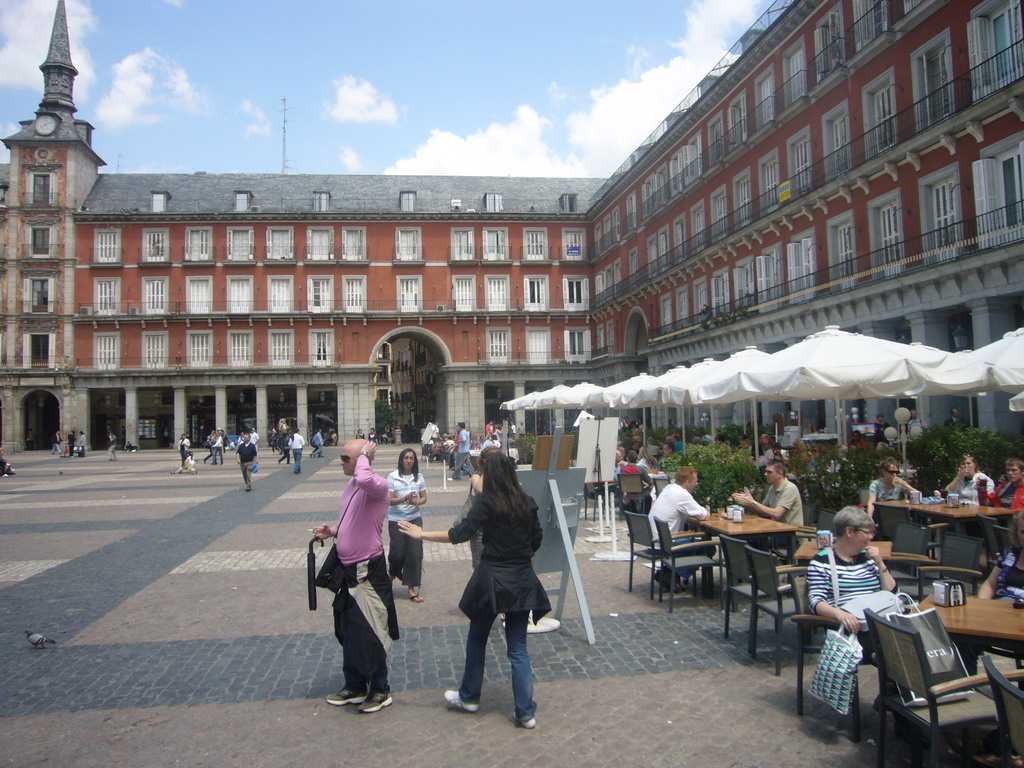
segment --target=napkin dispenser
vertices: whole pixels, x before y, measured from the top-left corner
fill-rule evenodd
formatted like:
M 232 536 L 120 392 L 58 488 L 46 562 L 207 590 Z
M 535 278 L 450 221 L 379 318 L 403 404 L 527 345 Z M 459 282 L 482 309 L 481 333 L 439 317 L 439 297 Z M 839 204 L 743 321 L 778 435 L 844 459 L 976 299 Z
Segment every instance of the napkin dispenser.
M 942 580 L 933 582 L 934 594 L 933 598 L 936 605 L 947 607 L 964 605 L 966 598 L 965 582 L 954 580 Z

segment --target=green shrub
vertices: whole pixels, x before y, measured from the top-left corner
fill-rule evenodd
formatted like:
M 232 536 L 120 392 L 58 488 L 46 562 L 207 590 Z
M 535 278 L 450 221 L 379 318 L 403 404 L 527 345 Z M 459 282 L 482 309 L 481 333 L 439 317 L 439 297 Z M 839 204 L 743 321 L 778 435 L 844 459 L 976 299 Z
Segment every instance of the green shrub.
M 731 503 L 731 494 L 748 487 L 759 497 L 763 481 L 760 470 L 754 465 L 752 455 L 746 451 L 734 448 L 730 445 L 716 442 L 708 445 L 686 444 L 683 452 L 662 458 L 662 469 L 671 478 L 677 468 L 682 465 L 694 466 L 698 473 L 698 485 L 694 495 L 697 502 L 709 504 L 713 510 Z
M 534 455 L 536 440 L 536 435 L 531 433 L 519 433 L 515 439 L 514 444 L 519 453 L 519 464 L 532 464 Z
M 895 455 L 890 451 L 846 449 L 837 445 L 821 445 L 811 448 L 805 455 L 792 460 L 789 470 L 795 476 L 802 493 L 804 502 L 813 505 L 815 509 L 825 508 L 838 511 L 842 506 L 859 504 L 859 489 L 868 487 L 873 480 L 879 477 L 878 466 L 883 459 Z
M 918 487 L 927 495 L 936 489 L 943 488 L 956 476 L 958 458 L 965 453 L 973 454 L 978 461 L 981 470 L 996 480 L 1004 471 L 1005 459 L 1010 456 L 1021 457 L 1024 452 L 1024 437 L 975 428 L 964 428 L 936 426 L 924 430 L 921 436 L 910 441 L 907 448 L 908 460 L 917 471 Z

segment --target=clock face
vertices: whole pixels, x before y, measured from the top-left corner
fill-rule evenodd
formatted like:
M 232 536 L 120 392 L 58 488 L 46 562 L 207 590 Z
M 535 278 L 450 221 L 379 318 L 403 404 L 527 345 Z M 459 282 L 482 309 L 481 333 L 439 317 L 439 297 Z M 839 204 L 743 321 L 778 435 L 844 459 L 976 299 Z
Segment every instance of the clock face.
M 53 133 L 56 129 L 58 125 L 57 119 L 51 115 L 45 114 L 36 118 L 35 125 L 35 129 L 38 134 L 47 136 Z

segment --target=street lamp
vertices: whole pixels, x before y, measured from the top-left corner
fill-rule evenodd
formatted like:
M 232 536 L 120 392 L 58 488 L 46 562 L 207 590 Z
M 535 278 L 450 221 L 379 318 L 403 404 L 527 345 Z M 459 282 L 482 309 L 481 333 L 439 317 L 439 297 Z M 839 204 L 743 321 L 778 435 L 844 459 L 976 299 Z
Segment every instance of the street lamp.
M 921 435 L 922 431 L 920 425 L 915 425 L 909 428 L 906 426 L 910 419 L 910 410 L 904 407 L 900 407 L 895 410 L 894 415 L 898 425 L 898 429 L 890 426 L 886 428 L 884 433 L 886 440 L 890 443 L 899 442 L 904 465 L 907 461 L 907 443 L 908 439 L 915 439 Z

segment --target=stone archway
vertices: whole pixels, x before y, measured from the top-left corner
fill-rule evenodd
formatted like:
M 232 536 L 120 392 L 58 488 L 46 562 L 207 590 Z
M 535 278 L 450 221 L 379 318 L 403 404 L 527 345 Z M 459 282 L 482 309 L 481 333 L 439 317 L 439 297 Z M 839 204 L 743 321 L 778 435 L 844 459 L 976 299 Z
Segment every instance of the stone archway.
M 447 408 L 444 369 L 451 361 L 451 354 L 443 340 L 433 332 L 420 328 L 397 328 L 381 338 L 374 349 L 371 363 L 375 368 L 375 401 L 384 401 L 390 405 L 395 427 L 407 427 L 411 430 L 402 435 L 403 442 L 416 442 L 424 425 L 429 420 L 438 421 L 443 419 Z
M 60 428 L 60 403 L 56 396 L 46 390 L 33 390 L 26 394 L 22 402 L 22 421 L 24 432 L 23 438 L 26 450 L 50 450 L 53 444 L 53 436 Z
M 638 355 L 648 347 L 648 321 L 642 310 L 635 307 L 630 313 L 627 319 L 623 339 L 623 354 L 630 356 Z

